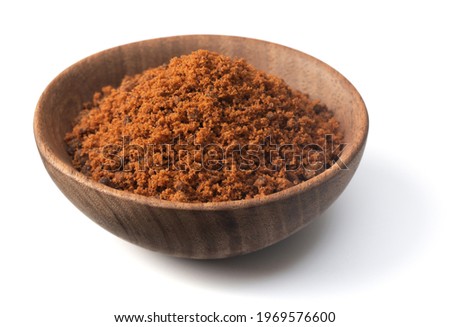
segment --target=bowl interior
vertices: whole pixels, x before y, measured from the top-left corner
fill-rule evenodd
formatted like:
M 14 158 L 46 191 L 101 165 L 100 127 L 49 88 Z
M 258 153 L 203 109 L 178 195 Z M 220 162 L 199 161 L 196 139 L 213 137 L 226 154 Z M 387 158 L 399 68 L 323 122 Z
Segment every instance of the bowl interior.
M 282 78 L 292 87 L 308 94 L 315 99 L 319 99 L 333 111 L 345 133 L 345 141 L 348 145 L 341 158 L 344 162 L 349 162 L 365 140 L 367 132 L 367 115 L 362 99 L 350 83 L 332 68 L 320 61 L 306 54 L 280 45 L 258 40 L 227 36 L 193 35 L 156 39 L 124 45 L 95 54 L 73 65 L 60 74 L 45 90 L 38 105 L 35 120 L 35 133 L 40 150 L 64 165 L 71 166 L 71 161 L 65 147 L 64 136 L 72 127 L 73 121 L 81 109 L 84 102 L 90 101 L 94 93 L 107 85 L 118 86 L 125 75 L 133 75 L 151 67 L 155 67 L 168 62 L 172 57 L 187 54 L 198 49 L 205 49 L 245 59 L 257 68 Z

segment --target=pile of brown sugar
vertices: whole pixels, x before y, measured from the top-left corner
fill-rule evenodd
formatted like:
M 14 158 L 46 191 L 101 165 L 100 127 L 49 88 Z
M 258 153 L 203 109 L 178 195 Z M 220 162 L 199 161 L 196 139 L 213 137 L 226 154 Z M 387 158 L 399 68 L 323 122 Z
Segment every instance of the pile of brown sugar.
M 174 58 L 166 65 L 147 70 L 138 75 L 125 77 L 118 88 L 107 86 L 97 93 L 80 114 L 72 130 L 64 137 L 75 168 L 93 179 L 113 188 L 173 201 L 194 202 L 208 202 L 247 199 L 271 194 L 288 188 L 311 178 L 328 168 L 338 159 L 336 151 L 343 137 L 338 123 L 327 108 L 301 92 L 293 90 L 281 79 L 256 69 L 241 59 L 235 59 L 204 50 L 199 50 L 187 55 Z

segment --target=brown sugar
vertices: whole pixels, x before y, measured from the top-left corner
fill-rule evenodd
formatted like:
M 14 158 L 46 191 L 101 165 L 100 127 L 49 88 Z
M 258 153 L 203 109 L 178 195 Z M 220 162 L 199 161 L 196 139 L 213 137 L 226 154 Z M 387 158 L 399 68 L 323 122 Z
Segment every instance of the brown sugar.
M 167 200 L 189 202 L 209 202 L 248 199 L 278 192 L 316 176 L 337 161 L 342 137 L 338 123 L 327 108 L 301 92 L 293 90 L 281 79 L 256 69 L 241 59 L 235 59 L 204 50 L 199 50 L 187 55 L 174 58 L 166 65 L 147 70 L 138 75 L 125 77 L 118 87 L 106 86 L 87 104 L 65 139 L 74 167 L 91 178 L 110 187 Z

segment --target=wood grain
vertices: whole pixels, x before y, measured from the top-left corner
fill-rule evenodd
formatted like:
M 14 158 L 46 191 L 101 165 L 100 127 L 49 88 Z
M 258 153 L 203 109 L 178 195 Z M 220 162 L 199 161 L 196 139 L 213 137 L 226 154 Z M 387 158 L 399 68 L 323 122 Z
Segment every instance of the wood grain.
M 192 35 L 155 39 L 124 45 L 95 54 L 71 66 L 52 81 L 41 96 L 35 112 L 34 131 L 37 146 L 46 169 L 58 187 L 78 208 L 94 221 L 112 233 L 139 246 L 176 256 L 201 259 L 230 257 L 255 251 L 275 243 L 298 231 L 326 209 L 342 192 L 354 174 L 363 153 L 368 131 L 368 115 L 363 101 L 357 91 L 341 74 L 322 62 L 306 54 L 280 45 L 258 40 L 226 36 L 202 35 Z M 200 48 L 219 52 L 226 55 L 241 57 L 258 68 L 281 77 L 294 88 L 299 89 L 322 101 L 332 110 L 344 129 L 347 146 L 341 157 L 348 169 L 342 169 L 336 164 L 330 169 L 306 182 L 278 193 L 259 199 L 213 203 L 183 203 L 160 200 L 113 189 L 91 180 L 74 169 L 65 148 L 63 139 L 66 132 L 70 130 L 74 119 L 82 107 L 82 103 L 90 100 L 94 92 L 106 85 L 118 85 L 124 76 L 139 73 L 145 69 L 167 63 L 172 57 L 189 53 Z

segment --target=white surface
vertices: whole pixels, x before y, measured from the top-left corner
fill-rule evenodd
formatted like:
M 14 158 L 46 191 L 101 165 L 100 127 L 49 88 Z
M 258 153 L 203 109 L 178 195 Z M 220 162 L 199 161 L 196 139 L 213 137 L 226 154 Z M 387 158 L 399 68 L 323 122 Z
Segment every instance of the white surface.
M 260 311 L 335 311 L 337 319 L 333 326 L 448 326 L 449 262 L 448 150 L 449 34 L 448 9 L 440 2 L 387 2 L 309 1 L 294 7 L 292 2 L 211 1 L 199 2 L 191 1 L 163 3 L 111 1 L 104 3 L 30 1 L 0 6 L 1 60 L 1 154 L 0 318 L 0 326 L 114 326 L 113 314 L 184 313 L 242 313 L 253 315 Z M 326 62 L 344 74 L 359 90 L 367 105 L 371 124 L 366 152 L 358 172 L 345 192 L 326 214 L 309 227 L 288 240 L 258 253 L 230 260 L 203 262 L 175 259 L 140 249 L 107 233 L 84 216 L 59 192 L 45 171 L 34 144 L 32 122 L 34 107 L 45 86 L 64 68 L 90 54 L 120 44 L 157 37 L 196 33 L 238 35 L 268 40 L 304 51 Z

